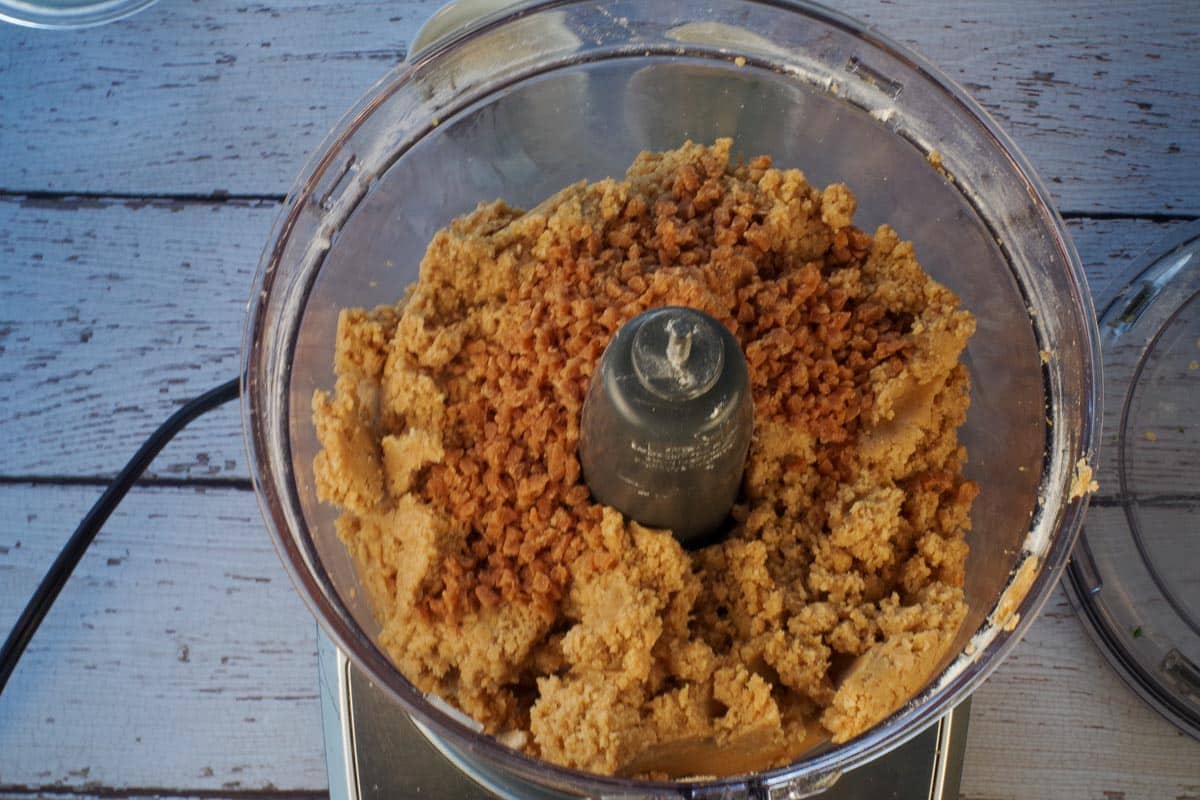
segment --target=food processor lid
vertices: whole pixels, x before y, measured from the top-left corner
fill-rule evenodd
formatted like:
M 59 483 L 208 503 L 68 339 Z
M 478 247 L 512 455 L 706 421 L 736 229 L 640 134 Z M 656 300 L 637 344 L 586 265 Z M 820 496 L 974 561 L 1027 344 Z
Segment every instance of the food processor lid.
M 127 17 L 153 4 L 157 0 L 0 0 L 0 21 L 36 28 L 59 29 L 84 28 L 103 24 Z
M 1099 318 L 1103 357 L 1105 420 L 1103 459 L 1096 477 L 1100 485 L 1072 558 L 1065 586 L 1085 626 L 1122 677 L 1166 718 L 1193 737 L 1200 738 L 1200 452 L 1200 223 L 1191 223 L 1138 262 L 1126 274 Z

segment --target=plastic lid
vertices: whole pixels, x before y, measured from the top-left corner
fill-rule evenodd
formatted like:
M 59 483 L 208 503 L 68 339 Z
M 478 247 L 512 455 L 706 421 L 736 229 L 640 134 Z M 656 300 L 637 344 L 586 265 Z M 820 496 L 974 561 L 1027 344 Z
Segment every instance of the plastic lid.
M 1110 661 L 1132 687 L 1168 719 L 1193 737 L 1200 738 L 1200 415 L 1200 224 L 1192 224 L 1155 252 L 1138 262 L 1100 315 L 1105 391 L 1104 457 L 1097 476 L 1100 485 L 1073 556 L 1066 585 L 1081 618 Z
M 57 29 L 83 28 L 103 24 L 124 18 L 153 4 L 157 0 L 0 0 L 0 20 L 29 27 Z

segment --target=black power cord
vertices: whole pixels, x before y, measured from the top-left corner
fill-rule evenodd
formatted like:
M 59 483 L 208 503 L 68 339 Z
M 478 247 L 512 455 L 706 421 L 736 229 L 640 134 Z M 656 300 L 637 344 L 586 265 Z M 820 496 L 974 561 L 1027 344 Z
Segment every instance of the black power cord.
M 188 402 L 168 418 L 143 444 L 86 515 L 61 551 L 26 606 L 0 651 L 0 693 L 2 693 L 27 646 L 83 555 L 113 511 L 156 456 L 185 426 L 198 417 L 238 397 L 240 380 L 234 379 Z

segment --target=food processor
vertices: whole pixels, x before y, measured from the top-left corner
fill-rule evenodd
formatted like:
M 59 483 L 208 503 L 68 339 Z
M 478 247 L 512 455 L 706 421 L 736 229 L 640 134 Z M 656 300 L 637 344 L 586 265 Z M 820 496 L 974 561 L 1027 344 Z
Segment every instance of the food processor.
M 421 752 L 418 738 L 396 739 L 406 724 L 472 778 L 507 797 L 803 797 L 836 787 L 843 775 L 905 745 L 926 742 L 932 768 L 912 780 L 933 788 L 961 739 L 962 722 L 946 716 L 997 666 L 1035 617 L 1065 566 L 1087 502 L 1079 483 L 1095 461 L 1099 434 L 1099 351 L 1095 322 L 1079 259 L 1033 170 L 986 112 L 931 64 L 862 24 L 816 5 L 778 0 L 721 0 L 695 5 L 661 1 L 552 0 L 503 8 L 433 43 L 373 86 L 326 139 L 288 196 L 259 266 L 244 341 L 243 412 L 256 490 L 283 563 L 337 651 L 323 654 L 326 695 L 374 709 L 400 709 L 391 726 L 344 727 L 345 712 L 333 709 L 343 739 L 371 739 L 373 757 L 390 759 Z M 848 743 L 821 745 L 791 764 L 749 775 L 690 781 L 651 781 L 586 773 L 537 760 L 480 733 L 473 721 L 408 683 L 377 644 L 379 628 L 334 526 L 335 509 L 316 500 L 312 464 L 319 447 L 309 416 L 312 392 L 333 386 L 333 346 L 339 309 L 395 302 L 413 281 L 432 233 L 480 202 L 500 198 L 527 208 L 571 182 L 621 175 L 637 153 L 730 136 L 739 155 L 770 154 L 778 167 L 800 167 L 814 185 L 844 181 L 860 200 L 855 223 L 868 231 L 886 222 L 911 241 L 930 276 L 954 290 L 979 323 L 963 360 L 971 374 L 973 404 L 959 438 L 970 453 L 965 476 L 980 483 L 964 583 L 969 611 L 956 640 L 926 686 L 894 712 Z M 451 797 L 440 788 L 450 771 L 422 790 Z

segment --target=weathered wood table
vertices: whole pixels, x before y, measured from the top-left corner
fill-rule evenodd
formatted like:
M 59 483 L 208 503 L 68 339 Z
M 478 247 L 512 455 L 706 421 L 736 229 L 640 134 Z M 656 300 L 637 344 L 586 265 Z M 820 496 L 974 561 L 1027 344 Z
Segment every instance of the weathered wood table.
M 132 19 L 84 32 L 40 32 L 0 25 L 0 634 L 4 634 L 76 521 L 141 440 L 181 402 L 237 374 L 246 296 L 259 253 L 286 189 L 322 136 L 361 92 L 406 54 L 406 44 L 439 0 L 252 2 L 164 0 Z M 233 404 L 195 424 L 170 446 L 112 519 L 58 602 L 0 702 L 0 795 L 7 797 L 323 797 L 327 788 L 318 698 L 314 624 L 285 576 L 265 532 L 249 484 L 238 413 Z M 850 0 L 843 8 L 927 54 L 967 87 L 1009 130 L 1053 191 L 1099 294 L 1128 261 L 1183 221 L 1200 217 L 1200 7 L 1193 2 L 913 2 Z M 1106 666 L 1059 591 L 1016 652 L 975 696 L 962 787 L 968 798 L 1200 798 L 1200 746 L 1151 712 Z

